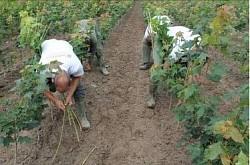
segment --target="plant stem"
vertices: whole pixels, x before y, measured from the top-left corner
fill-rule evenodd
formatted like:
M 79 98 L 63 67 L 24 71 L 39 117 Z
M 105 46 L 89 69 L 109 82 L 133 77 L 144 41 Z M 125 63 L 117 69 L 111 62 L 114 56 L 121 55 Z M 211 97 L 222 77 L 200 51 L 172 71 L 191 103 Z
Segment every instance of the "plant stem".
M 79 143 L 80 141 L 79 136 L 76 125 L 74 119 L 72 119 L 72 120 L 76 134 L 76 136 Z M 71 113 L 71 112 L 70 111 L 70 113 Z
M 87 156 L 83 161 L 81 165 L 84 165 L 90 156 L 94 151 L 97 147 L 95 145 L 94 148 L 89 152 Z
M 18 164 L 17 163 L 17 147 L 18 143 L 17 145 L 18 138 L 17 133 L 16 118 L 15 120 L 15 132 L 14 136 L 15 140 L 15 152 L 14 165 Z
M 74 116 L 77 121 L 81 131 L 82 130 L 83 130 L 82 126 L 77 116 L 73 110 L 70 111 L 72 112 Z
M 71 122 L 71 115 L 68 109 L 66 109 L 68 116 L 67 114 L 70 126 L 72 125 Z
M 66 113 L 64 110 L 63 123 L 62 124 L 60 137 L 59 142 L 57 147 L 56 152 L 53 157 L 52 161 L 53 163 L 55 159 L 58 152 L 59 148 L 61 144 L 63 132 L 65 123 L 65 119 Z

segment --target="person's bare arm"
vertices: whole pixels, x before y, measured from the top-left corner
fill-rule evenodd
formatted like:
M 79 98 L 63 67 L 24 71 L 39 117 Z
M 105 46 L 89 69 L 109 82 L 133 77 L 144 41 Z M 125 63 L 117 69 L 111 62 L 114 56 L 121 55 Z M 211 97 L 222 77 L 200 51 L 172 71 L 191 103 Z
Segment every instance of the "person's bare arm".
M 50 101 L 58 108 L 59 108 L 59 109 L 64 111 L 65 110 L 65 106 L 61 100 L 60 100 L 56 97 L 49 91 L 45 91 L 44 94 L 48 99 Z
M 65 105 L 69 105 L 67 104 L 71 105 L 72 103 L 72 97 L 76 89 L 79 84 L 81 77 L 73 77 L 70 83 L 70 84 L 69 88 L 67 92 L 67 96 L 66 100 Z

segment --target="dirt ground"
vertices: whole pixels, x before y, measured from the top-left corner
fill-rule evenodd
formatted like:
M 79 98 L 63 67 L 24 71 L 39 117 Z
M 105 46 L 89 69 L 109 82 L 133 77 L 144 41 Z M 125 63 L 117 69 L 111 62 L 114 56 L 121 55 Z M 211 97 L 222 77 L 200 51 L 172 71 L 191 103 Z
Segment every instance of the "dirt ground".
M 159 96 L 155 110 L 146 108 L 145 103 L 149 82 L 149 78 L 148 71 L 140 71 L 138 67 L 141 61 L 142 47 L 141 43 L 145 27 L 143 19 L 142 10 L 138 1 L 133 8 L 124 16 L 119 24 L 110 35 L 104 47 L 104 54 L 111 74 L 106 77 L 102 75 L 96 70 L 86 73 L 83 80 L 86 87 L 86 94 L 87 108 L 91 123 L 91 130 L 80 132 L 80 143 L 77 142 L 74 130 L 67 121 L 64 131 L 62 142 L 57 156 L 53 164 L 51 161 L 59 141 L 63 113 L 57 111 L 53 111 L 53 119 L 50 111 L 46 110 L 44 119 L 40 127 L 28 133 L 32 135 L 34 139 L 33 144 L 23 145 L 19 145 L 18 149 L 17 164 L 30 165 L 45 165 L 49 164 L 64 165 L 80 165 L 87 156 L 91 149 L 96 145 L 96 148 L 85 163 L 85 165 L 186 165 L 191 164 L 184 147 L 177 147 L 182 135 L 182 130 L 178 125 L 173 114 L 168 108 L 171 101 L 168 96 L 164 95 Z M 14 156 L 14 146 L 0 149 L 0 164 L 13 164 Z

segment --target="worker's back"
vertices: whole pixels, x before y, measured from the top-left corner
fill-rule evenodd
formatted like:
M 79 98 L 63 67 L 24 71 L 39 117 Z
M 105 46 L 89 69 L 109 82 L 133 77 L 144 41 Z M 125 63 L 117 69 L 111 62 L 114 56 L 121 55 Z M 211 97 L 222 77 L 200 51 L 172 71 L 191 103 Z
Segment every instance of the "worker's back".
M 54 39 L 49 39 L 51 40 L 45 40 L 42 44 L 42 54 L 39 63 L 44 64 L 48 64 L 53 61 L 57 61 L 61 63 L 60 68 L 68 73 L 69 75 L 74 76 L 79 76 L 83 75 L 83 68 L 81 63 L 77 56 L 75 54 L 73 50 L 73 48 L 67 41 Z
M 173 37 L 174 42 L 173 44 L 173 48 L 170 54 L 169 53 L 169 58 L 173 59 L 177 61 L 179 58 L 180 57 L 178 55 L 182 54 L 183 50 L 182 47 L 185 43 L 189 41 L 194 41 L 197 37 L 198 41 L 198 45 L 200 43 L 201 39 L 199 34 L 193 34 L 193 31 L 190 29 L 186 27 L 182 26 L 174 26 L 172 27 L 168 27 L 168 35 L 172 37 Z

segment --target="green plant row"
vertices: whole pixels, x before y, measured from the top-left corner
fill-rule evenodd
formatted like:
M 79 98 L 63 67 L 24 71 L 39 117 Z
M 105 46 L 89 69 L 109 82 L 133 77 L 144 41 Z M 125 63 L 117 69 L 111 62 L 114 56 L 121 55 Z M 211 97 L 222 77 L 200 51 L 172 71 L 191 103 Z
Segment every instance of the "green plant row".
M 149 3 L 145 3 L 145 8 L 147 8 L 151 15 L 156 15 L 164 13 L 175 20 L 174 24 L 186 26 L 194 30 L 202 35 L 202 45 L 211 45 L 215 47 L 221 51 L 225 55 L 231 58 L 240 62 L 243 64 L 241 68 L 243 72 L 248 72 L 249 38 L 249 30 L 248 32 L 249 24 L 249 6 L 248 1 L 222 0 L 200 1 L 199 0 L 183 1 L 178 2 L 171 0 L 166 0 L 162 1 L 152 1 Z
M 42 41 L 48 36 L 58 34 L 68 34 L 75 33 L 76 22 L 83 19 L 94 19 L 98 17 L 100 23 L 101 39 L 106 39 L 109 32 L 113 27 L 117 21 L 126 11 L 132 4 L 133 0 L 121 1 L 96 0 L 84 1 L 72 0 L 70 1 L 28 1 L 24 9 L 19 12 L 20 18 L 20 33 L 18 38 L 19 46 L 22 47 L 29 47 L 36 51 L 34 52 L 40 55 L 40 46 Z M 75 50 L 77 55 L 82 56 L 86 55 L 87 52 L 83 53 L 83 52 L 87 46 L 85 42 L 85 38 L 87 34 L 82 35 L 78 34 L 77 37 L 71 38 L 71 42 Z
M 187 42 L 183 47 L 185 51 L 184 53 L 188 60 L 188 65 L 185 65 L 177 63 L 171 63 L 167 58 L 171 48 L 169 37 L 167 34 L 167 24 L 161 25 L 153 20 L 151 23 L 158 36 L 154 41 L 162 49 L 159 53 L 159 58 L 164 59 L 171 66 L 164 64 L 152 67 L 150 73 L 151 79 L 156 85 L 157 83 L 159 89 L 165 89 L 179 100 L 179 103 L 173 110 L 176 115 L 176 119 L 182 123 L 186 129 L 183 139 L 185 144 L 187 144 L 189 152 L 191 156 L 193 164 L 201 165 L 210 164 L 221 164 L 226 165 L 235 164 L 239 165 L 242 164 L 247 165 L 249 152 L 248 148 L 249 142 L 249 133 L 248 135 L 249 125 L 248 113 L 249 107 L 248 102 L 249 98 L 248 94 L 249 90 L 249 84 L 244 84 L 238 89 L 230 91 L 226 91 L 224 95 L 216 96 L 212 96 L 204 95 L 204 91 L 195 79 L 202 74 L 215 83 L 220 81 L 223 76 L 227 73 L 227 69 L 221 62 L 214 62 L 208 72 L 204 73 L 207 55 L 207 46 L 214 46 L 212 43 L 204 44 L 194 50 L 190 50 L 194 46 L 192 42 Z M 171 9 L 173 9 L 180 4 L 173 2 L 165 3 L 166 6 L 170 3 L 173 8 L 166 10 L 163 5 L 164 1 L 151 2 L 145 1 L 144 4 L 144 12 L 147 19 L 151 19 L 147 16 L 153 17 L 155 14 L 161 14 L 168 15 Z M 237 100 L 233 107 L 227 110 L 231 112 L 226 115 L 221 115 L 219 112 L 219 106 L 222 101 L 231 102 Z M 177 16 L 185 18 L 185 14 Z M 190 3 L 195 1 L 186 1 Z M 147 13 L 151 11 L 151 15 Z
M 106 15 L 108 18 L 108 23 L 105 22 L 106 26 L 104 26 L 104 37 L 106 37 L 109 30 L 116 21 L 126 10 L 132 4 L 132 0 L 121 1 L 115 0 L 91 0 L 87 1 L 69 0 L 48 1 L 46 0 L 34 0 L 22 1 L 15 0 L 11 1 L 0 1 L 0 21 L 1 25 L 0 30 L 0 44 L 4 39 L 8 39 L 11 34 L 16 34 L 20 31 L 19 27 L 21 20 L 18 14 L 22 11 L 28 12 L 29 16 L 37 19 L 39 23 L 41 23 L 47 27 L 50 23 L 50 28 L 48 32 L 48 35 L 63 33 L 69 33 L 72 29 L 75 22 L 81 19 L 94 18 L 97 16 Z
M 22 137 L 17 135 L 21 130 L 34 128 L 38 125 L 41 119 L 41 115 L 45 106 L 44 102 L 43 93 L 45 89 L 47 89 L 46 81 L 46 77 L 45 66 L 37 64 L 35 65 L 27 65 L 21 72 L 21 79 L 18 80 L 16 84 L 15 90 L 19 100 L 13 100 L 6 110 L 0 112 L 0 143 L 5 146 L 7 146 L 11 143 L 18 142 L 22 143 L 31 140 L 27 137 Z

